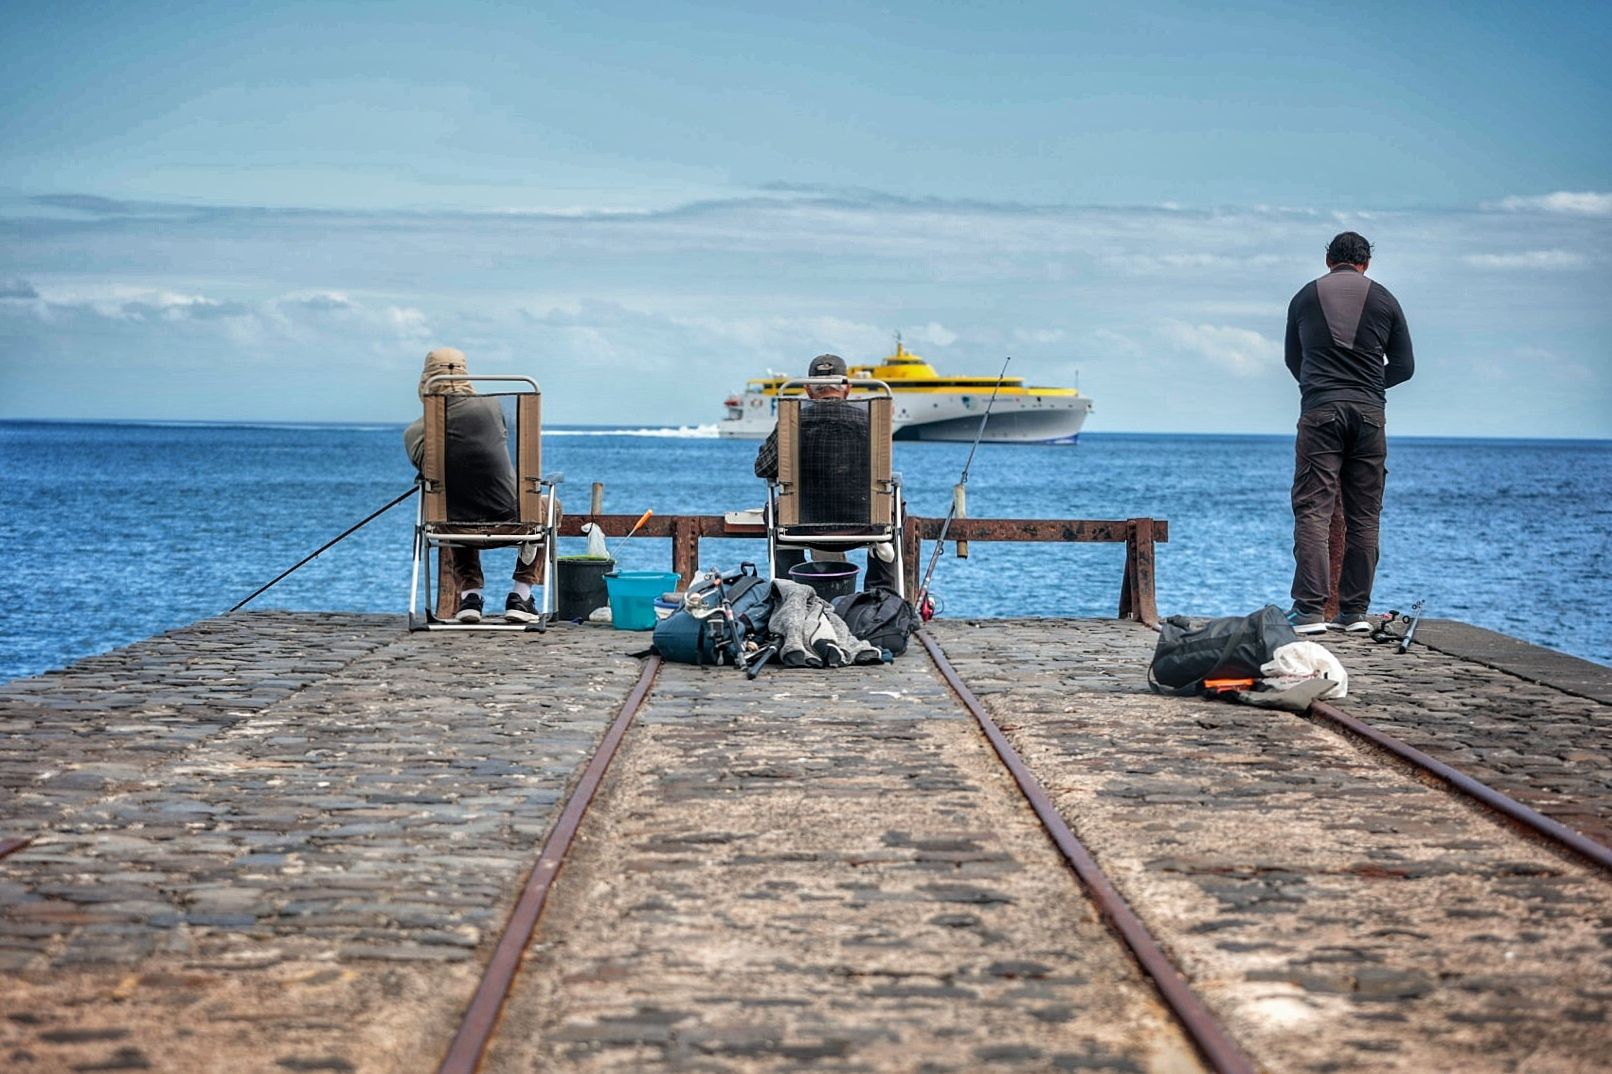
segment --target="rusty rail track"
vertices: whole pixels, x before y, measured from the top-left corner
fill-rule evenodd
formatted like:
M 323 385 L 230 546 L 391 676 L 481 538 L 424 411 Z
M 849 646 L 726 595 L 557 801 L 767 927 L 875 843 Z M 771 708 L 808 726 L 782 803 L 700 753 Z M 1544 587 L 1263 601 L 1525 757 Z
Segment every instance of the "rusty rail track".
M 8 838 L 0 838 L 0 860 L 24 848 L 31 842 L 31 838 L 23 837 L 12 837 Z
M 926 630 L 917 635 L 944 679 L 976 721 L 1069 865 L 1094 902 L 1104 922 L 1117 935 L 1203 1059 L 1216 1074 L 1255 1074 L 1257 1067 L 1228 1034 L 1101 869 L 1096 860 L 1063 819 L 1049 795 Z
M 1468 774 L 1351 715 L 1326 701 L 1316 701 L 1303 716 L 1347 736 L 1353 736 L 1386 753 L 1457 794 L 1478 804 L 1518 828 L 1563 852 L 1612 876 L 1612 848 L 1548 817 Z M 1157 631 L 1157 624 L 1146 624 Z
M 1438 760 L 1395 737 L 1352 716 L 1328 702 L 1319 701 L 1312 704 L 1307 714 L 1310 719 L 1342 733 L 1359 738 L 1438 781 L 1451 790 L 1474 801 L 1530 834 L 1607 873 L 1612 875 L 1612 849 L 1548 817 L 1452 766 Z
M 453 1039 L 438 1069 L 438 1074 L 474 1074 L 493 1035 L 523 957 L 536 928 L 552 886 L 584 816 L 622 740 L 647 695 L 662 661 L 659 656 L 649 656 L 638 680 L 601 742 L 549 835 L 502 932 Z

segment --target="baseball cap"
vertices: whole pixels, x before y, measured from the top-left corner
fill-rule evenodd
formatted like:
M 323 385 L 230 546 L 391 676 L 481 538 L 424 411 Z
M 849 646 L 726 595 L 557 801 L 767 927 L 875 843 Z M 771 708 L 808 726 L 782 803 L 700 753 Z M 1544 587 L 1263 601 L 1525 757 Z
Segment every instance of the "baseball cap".
M 808 376 L 816 377 L 825 376 L 844 376 L 847 371 L 847 366 L 843 358 L 837 355 L 824 353 L 817 356 L 812 359 L 808 367 Z

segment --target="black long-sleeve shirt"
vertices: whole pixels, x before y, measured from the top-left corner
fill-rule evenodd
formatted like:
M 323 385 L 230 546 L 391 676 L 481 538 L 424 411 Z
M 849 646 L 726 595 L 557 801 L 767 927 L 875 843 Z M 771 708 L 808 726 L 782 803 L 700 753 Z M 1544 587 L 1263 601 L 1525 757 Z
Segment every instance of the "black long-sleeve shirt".
M 1288 306 L 1284 361 L 1301 387 L 1301 410 L 1307 410 L 1331 402 L 1345 401 L 1383 408 L 1386 389 L 1410 379 L 1414 372 L 1414 358 L 1408 329 L 1400 304 L 1386 288 L 1345 264 L 1301 288 Z

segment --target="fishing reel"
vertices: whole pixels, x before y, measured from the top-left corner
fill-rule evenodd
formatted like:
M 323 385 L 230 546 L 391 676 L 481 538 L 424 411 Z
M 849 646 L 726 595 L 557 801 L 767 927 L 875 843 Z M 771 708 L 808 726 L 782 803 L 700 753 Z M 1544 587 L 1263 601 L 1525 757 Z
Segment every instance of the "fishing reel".
M 1392 609 L 1372 631 L 1369 636 L 1371 641 L 1397 643 L 1398 651 L 1403 653 L 1408 651 L 1423 614 L 1425 600 L 1418 600 L 1412 604 L 1409 614 Z M 1394 629 L 1395 622 L 1403 624 L 1399 629 Z

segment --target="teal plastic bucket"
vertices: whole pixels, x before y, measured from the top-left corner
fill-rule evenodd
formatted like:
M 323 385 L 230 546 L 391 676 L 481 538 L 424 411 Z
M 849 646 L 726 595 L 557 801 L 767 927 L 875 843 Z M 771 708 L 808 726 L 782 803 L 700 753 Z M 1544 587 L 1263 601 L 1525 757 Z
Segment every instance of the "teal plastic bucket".
M 605 574 L 605 579 L 614 628 L 630 630 L 652 630 L 656 623 L 655 602 L 663 593 L 674 590 L 681 576 L 674 572 L 644 571 L 628 571 Z

